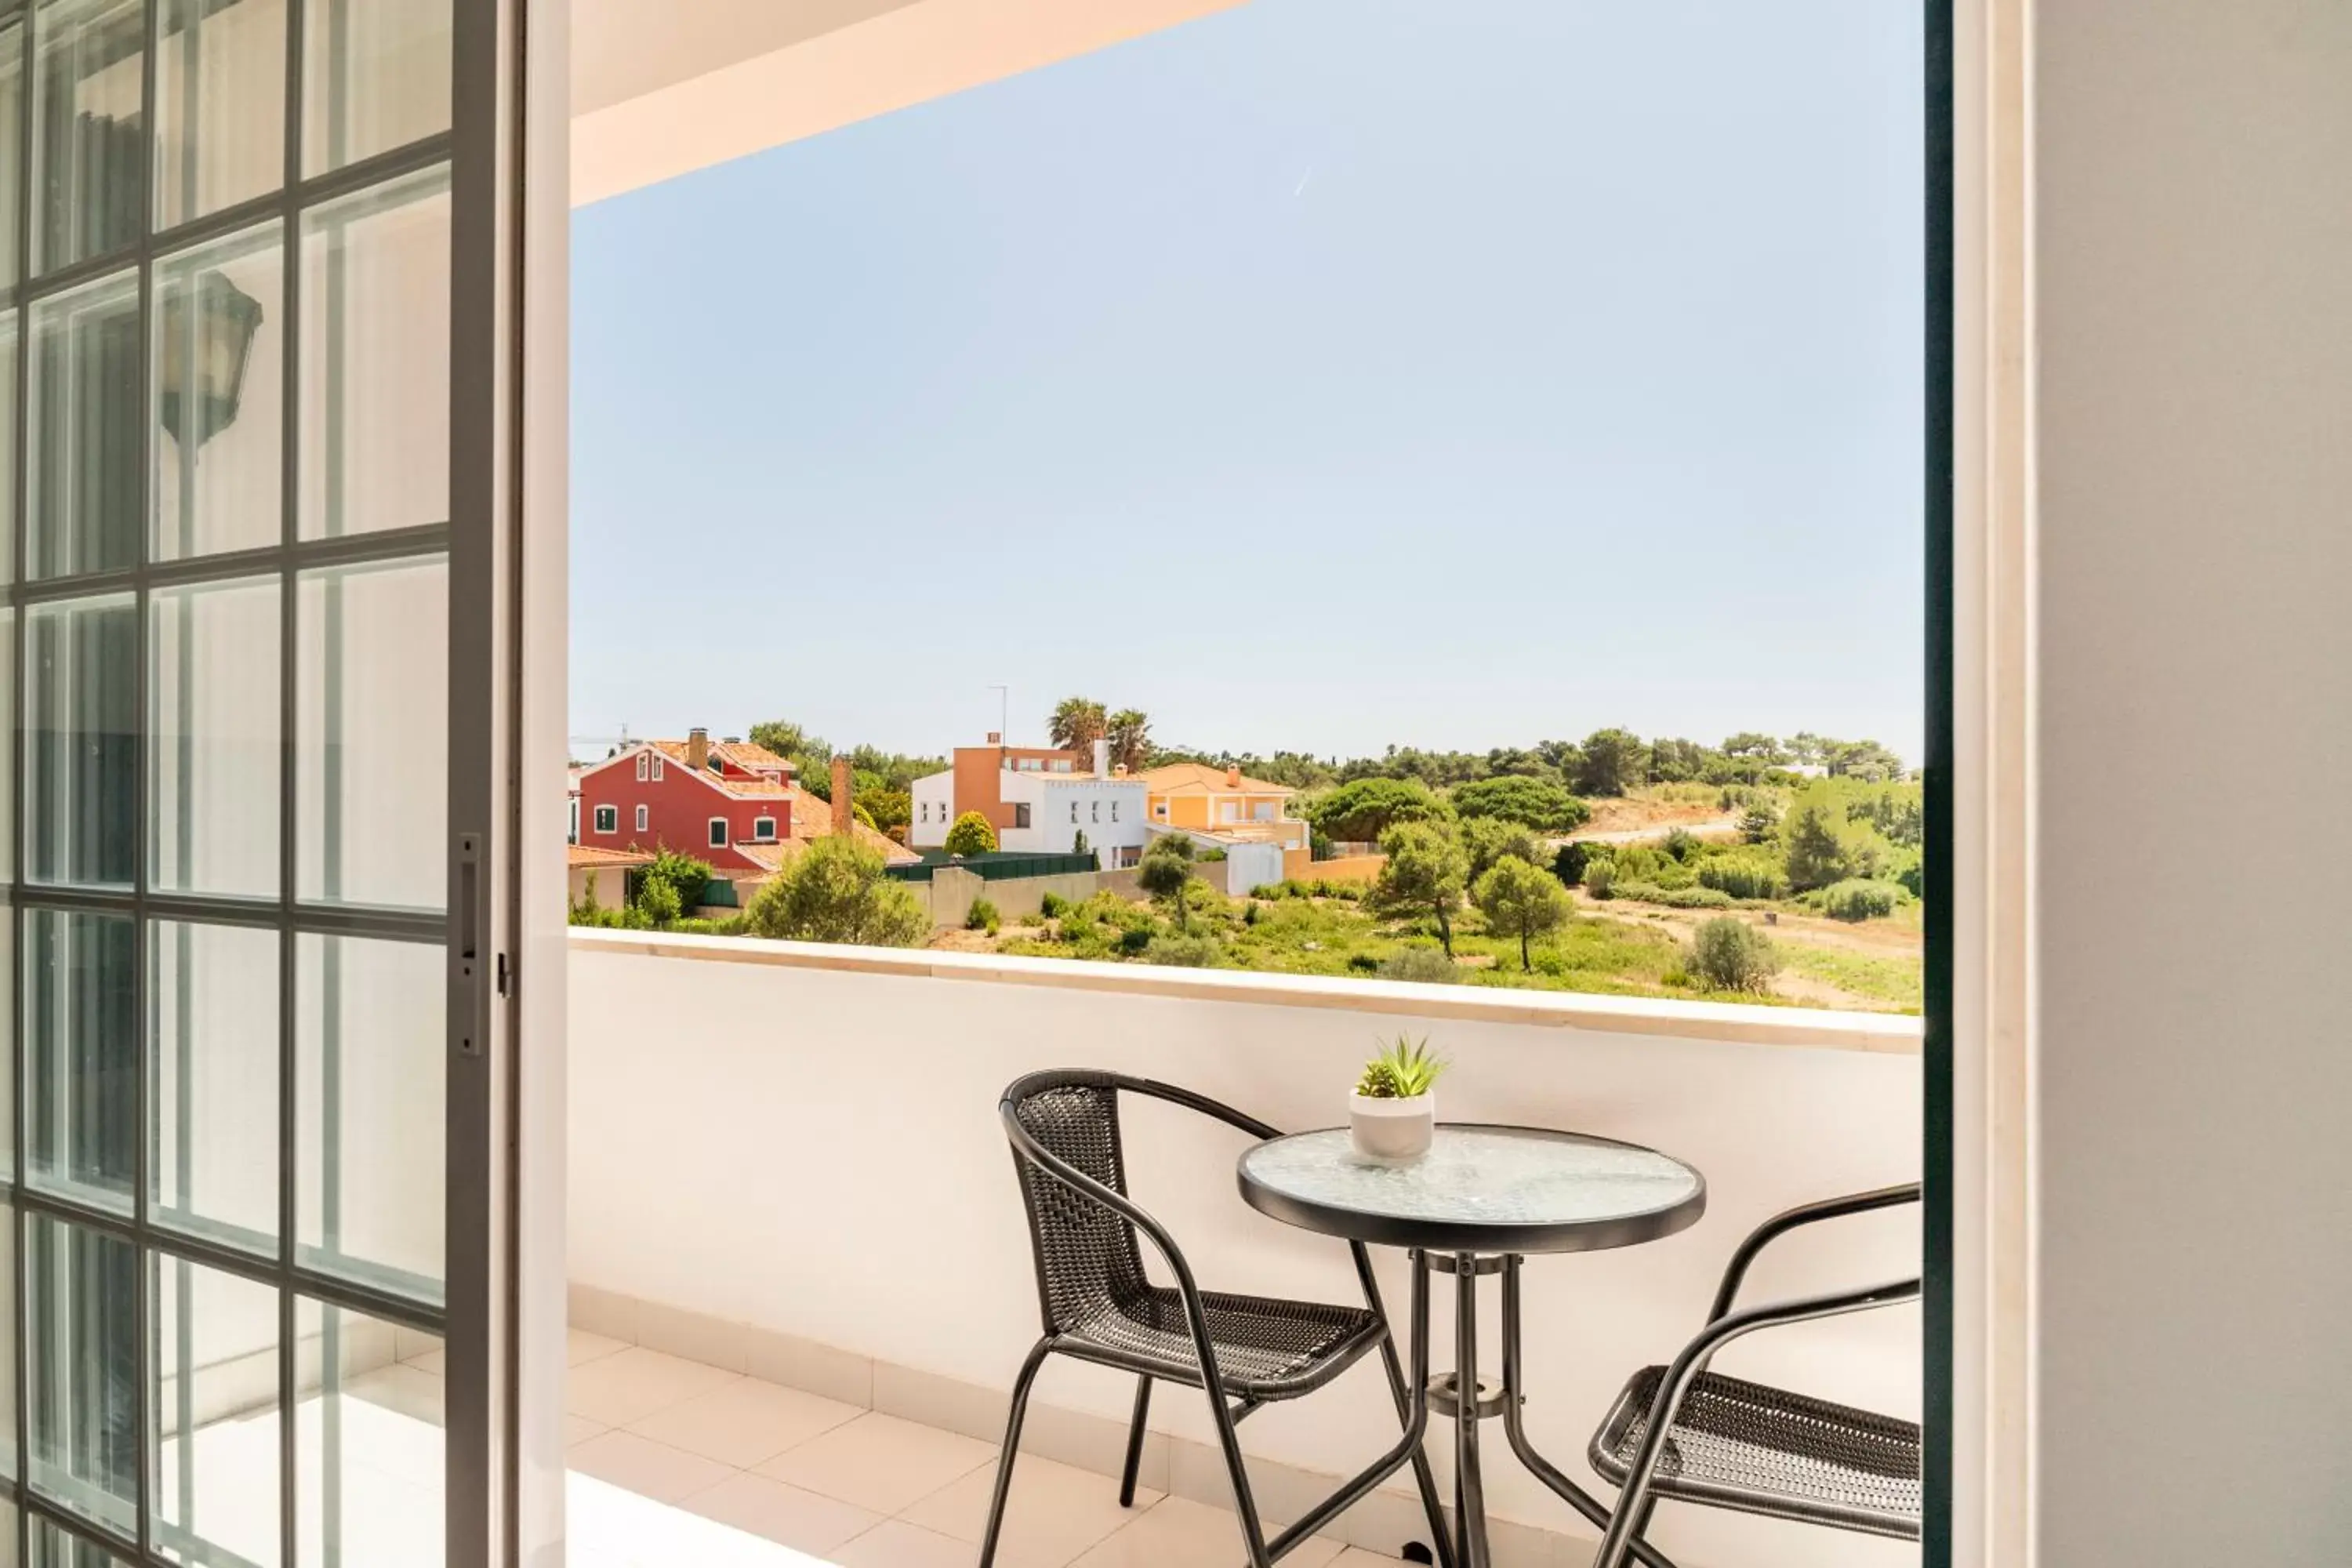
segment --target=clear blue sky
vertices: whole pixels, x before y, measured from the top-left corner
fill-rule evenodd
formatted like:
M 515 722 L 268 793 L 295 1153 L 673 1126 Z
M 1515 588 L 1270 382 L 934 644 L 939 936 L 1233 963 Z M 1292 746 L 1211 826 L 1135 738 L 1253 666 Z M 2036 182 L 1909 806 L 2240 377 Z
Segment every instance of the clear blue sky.
M 1922 725 L 1922 111 L 1918 6 L 1867 0 L 1260 0 L 1238 10 L 596 205 L 574 219 L 572 729 L 581 735 L 738 733 L 761 717 L 795 718 L 835 742 L 938 753 L 997 725 L 996 681 L 1011 683 L 1013 739 L 1036 742 L 1052 700 L 1075 691 L 1148 710 L 1164 743 L 1355 755 L 1394 743 L 1481 750 L 1617 725 L 1714 742 L 1738 728 L 1876 737 L 1916 761 Z

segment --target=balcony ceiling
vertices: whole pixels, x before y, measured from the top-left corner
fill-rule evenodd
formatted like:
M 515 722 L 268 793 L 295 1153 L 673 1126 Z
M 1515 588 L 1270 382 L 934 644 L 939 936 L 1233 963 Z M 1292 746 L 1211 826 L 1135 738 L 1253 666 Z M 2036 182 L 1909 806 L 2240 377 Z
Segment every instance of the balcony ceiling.
M 1237 5 L 1243 0 L 676 0 L 656 7 L 640 0 L 572 0 L 572 204 L 580 205 Z

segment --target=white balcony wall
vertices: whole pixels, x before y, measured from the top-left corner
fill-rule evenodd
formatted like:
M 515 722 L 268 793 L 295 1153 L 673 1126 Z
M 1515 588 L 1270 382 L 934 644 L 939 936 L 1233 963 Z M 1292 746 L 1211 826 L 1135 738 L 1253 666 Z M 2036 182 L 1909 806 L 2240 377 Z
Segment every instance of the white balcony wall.
M 1441 1094 L 1446 1116 L 1568 1127 L 1654 1144 L 1696 1163 L 1711 1184 L 1708 1215 L 1681 1237 L 1625 1251 L 1531 1260 L 1528 1273 L 1529 1426 L 1537 1443 L 1579 1478 L 1591 1428 L 1633 1368 L 1669 1358 L 1698 1324 L 1728 1252 L 1751 1225 L 1791 1204 L 1916 1178 L 1920 1147 L 1920 1061 L 1902 1048 L 1903 1020 L 1865 1025 L 1889 1050 L 1813 1048 L 1725 1037 L 1745 1009 L 1693 1009 L 1672 1035 L 1558 1025 L 1571 1014 L 1600 1020 L 1612 1003 L 1255 976 L 1199 976 L 928 953 L 888 956 L 898 973 L 826 968 L 825 949 L 575 931 L 570 958 L 571 1268 L 573 1281 L 1002 1390 L 1039 1330 L 1029 1246 L 995 1104 L 1006 1083 L 1033 1068 L 1091 1065 L 1180 1082 L 1291 1129 L 1335 1123 L 1356 1069 L 1381 1033 L 1425 1032 L 1455 1063 Z M 1349 1300 L 1355 1286 L 1344 1247 L 1258 1216 L 1234 1193 L 1235 1133 L 1160 1105 L 1131 1111 L 1128 1148 L 1136 1195 L 1171 1226 L 1208 1288 Z M 1725 1354 L 1722 1369 L 1915 1417 L 1921 1373 L 1915 1309 L 1757 1335 Z M 1915 1547 L 1669 1505 L 1656 1525 L 1660 1544 L 1693 1568 L 1827 1568 L 1916 1563 Z M 1265 1410 L 1240 1430 L 1250 1455 L 1336 1474 L 1367 1462 L 1395 1427 L 1380 1373 L 1368 1366 L 1299 1404 Z M 1917 1271 L 1916 1215 L 1899 1210 L 1790 1238 L 1758 1268 L 1757 1299 L 1901 1278 Z M 1490 1430 L 1487 1493 L 1497 1515 L 1578 1536 L 1591 1533 L 1517 1468 Z M 1040 1403 L 1124 1419 L 1130 1381 L 1058 1362 L 1040 1379 Z M 1154 1426 L 1198 1441 L 1211 1436 L 1197 1394 L 1163 1390 L 1151 1411 Z M 1554 1025 L 1399 1015 L 1437 994 L 1433 1006 L 1527 1018 L 1552 1007 Z M 1391 1308 L 1406 1300 L 1401 1258 L 1380 1256 Z M 1440 1293 L 1437 1357 L 1450 1353 L 1451 1313 Z M 1492 1297 L 1483 1340 L 1497 1370 Z

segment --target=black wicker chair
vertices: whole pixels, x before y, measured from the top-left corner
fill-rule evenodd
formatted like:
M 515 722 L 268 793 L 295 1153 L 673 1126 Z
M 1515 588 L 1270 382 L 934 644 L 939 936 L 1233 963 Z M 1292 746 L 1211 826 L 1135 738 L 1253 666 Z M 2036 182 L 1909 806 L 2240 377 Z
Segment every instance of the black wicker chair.
M 1270 1126 L 1191 1091 L 1158 1082 L 1105 1072 L 1073 1070 L 1029 1074 L 1008 1088 L 999 1106 L 1027 1209 L 1044 1330 L 1016 1379 L 979 1568 L 993 1564 L 1027 1401 L 1043 1361 L 1055 1353 L 1137 1373 L 1138 1384 L 1120 1489 L 1121 1505 L 1131 1507 L 1153 1381 L 1201 1387 L 1207 1394 L 1230 1475 L 1251 1568 L 1265 1568 L 1375 1485 L 1381 1470 L 1344 1488 L 1268 1545 L 1234 1430 L 1238 1422 L 1265 1404 L 1298 1397 L 1329 1383 L 1375 1347 L 1382 1355 L 1405 1436 L 1390 1458 L 1408 1447 L 1437 1549 L 1451 1563 L 1437 1492 L 1421 1442 L 1426 1405 L 1412 1399 L 1364 1247 L 1351 1244 L 1365 1306 L 1343 1307 L 1202 1291 L 1169 1232 L 1128 1197 L 1118 1101 L 1120 1092 L 1151 1097 L 1217 1119 L 1259 1140 L 1279 1135 Z M 1146 1278 L 1138 1232 L 1150 1240 L 1175 1283 L 1156 1288 Z M 1426 1379 L 1426 1342 L 1416 1335 L 1412 1376 Z M 1426 1294 L 1426 1270 L 1415 1268 L 1416 1290 Z
M 1726 1343 L 1754 1331 L 1916 1300 L 1922 1286 L 1917 1278 L 1865 1289 L 1803 1299 L 1734 1311 L 1738 1292 L 1753 1260 L 1771 1240 L 1804 1225 L 1919 1201 L 1922 1189 L 1914 1184 L 1799 1207 L 1776 1215 L 1749 1235 L 1734 1254 L 1716 1296 L 1706 1326 L 1667 1367 L 1646 1367 L 1628 1383 L 1597 1430 L 1588 1455 L 1596 1471 L 1622 1490 L 1593 1568 L 1619 1568 L 1638 1545 L 1644 1561 L 1664 1561 L 1643 1539 L 1656 1501 L 1664 1498 L 1879 1535 L 1918 1539 L 1921 1515 L 1921 1432 L 1917 1425 L 1710 1373 L 1706 1364 Z

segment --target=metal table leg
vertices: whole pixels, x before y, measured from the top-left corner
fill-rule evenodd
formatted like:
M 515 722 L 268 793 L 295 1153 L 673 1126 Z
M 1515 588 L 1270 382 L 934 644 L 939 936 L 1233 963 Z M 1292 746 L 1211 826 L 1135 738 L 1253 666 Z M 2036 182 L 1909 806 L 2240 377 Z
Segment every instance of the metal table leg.
M 1456 1368 L 1454 1384 L 1456 1446 L 1455 1510 L 1458 1560 L 1462 1568 L 1491 1568 L 1478 1445 L 1478 1369 L 1476 1334 L 1476 1288 L 1478 1258 L 1465 1252 L 1455 1256 L 1456 1294 Z
M 1612 1519 L 1611 1510 L 1581 1489 L 1536 1450 L 1525 1432 L 1523 1415 L 1522 1321 L 1519 1272 L 1523 1258 L 1514 1254 L 1502 1259 L 1502 1320 L 1504 1344 L 1504 1415 L 1506 1436 L 1513 1451 L 1530 1472 L 1595 1526 L 1606 1531 Z M 1673 1562 L 1637 1537 L 1629 1544 L 1632 1556 L 1648 1568 L 1676 1568 Z

